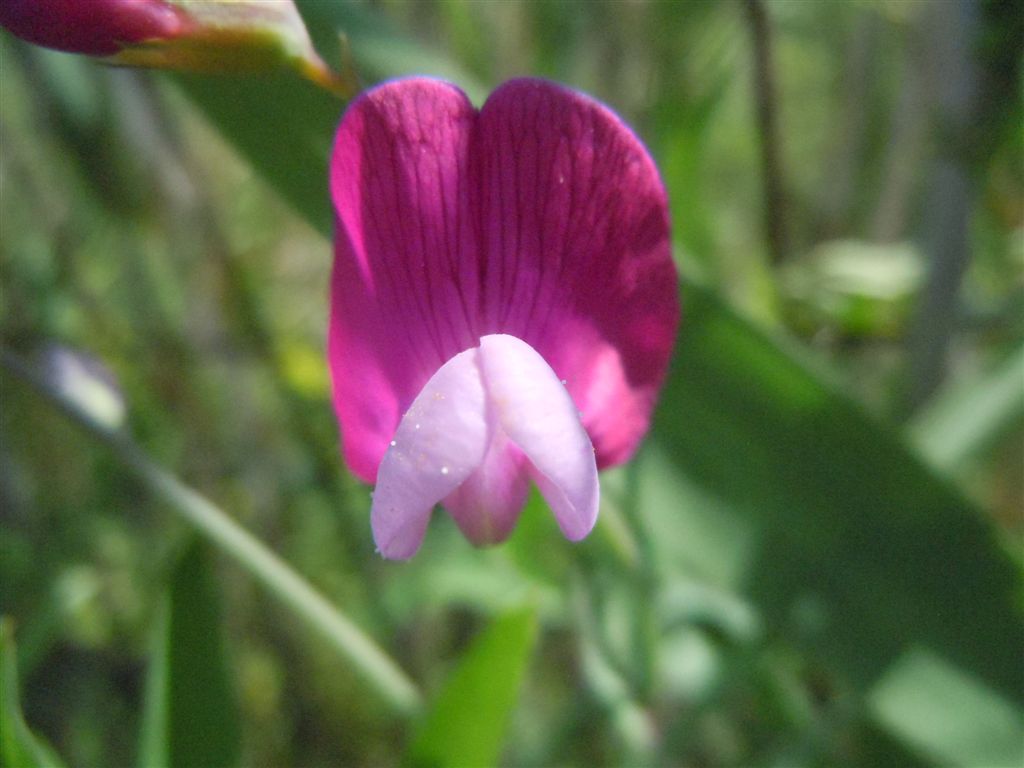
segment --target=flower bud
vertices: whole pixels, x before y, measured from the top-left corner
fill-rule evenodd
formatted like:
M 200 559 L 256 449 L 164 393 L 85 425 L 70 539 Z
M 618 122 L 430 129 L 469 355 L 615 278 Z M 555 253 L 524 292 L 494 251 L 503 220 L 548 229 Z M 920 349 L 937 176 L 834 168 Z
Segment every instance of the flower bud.
M 293 0 L 1 0 L 0 5 L 0 25 L 31 43 L 55 49 L 101 57 L 114 64 L 207 73 L 252 73 L 288 67 L 337 95 L 351 96 L 355 88 L 351 78 L 342 79 L 325 64 L 315 50 Z
M 180 8 L 162 0 L 4 0 L 0 5 L 0 25 L 15 35 L 35 44 L 59 50 L 96 56 L 112 56 L 128 46 L 150 40 L 176 38 L 191 24 Z

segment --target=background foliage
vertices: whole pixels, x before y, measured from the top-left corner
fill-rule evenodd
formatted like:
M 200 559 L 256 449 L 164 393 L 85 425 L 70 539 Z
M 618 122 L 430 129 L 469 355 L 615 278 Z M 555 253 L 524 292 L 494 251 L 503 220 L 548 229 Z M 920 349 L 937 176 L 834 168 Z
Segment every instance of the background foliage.
M 126 418 L 144 451 L 250 529 L 381 645 L 425 693 L 423 715 L 397 714 L 367 686 L 358 669 L 195 534 L 113 454 L 5 369 L 0 417 L 0 611 L 5 615 L 2 758 L 13 767 L 62 759 L 69 765 L 556 765 L 1019 765 L 1022 756 L 1024 689 L 1021 537 L 1024 532 L 1024 159 L 1020 141 L 1021 3 L 811 2 L 308 2 L 298 3 L 323 56 L 339 62 L 339 30 L 364 84 L 412 71 L 452 77 L 479 103 L 496 83 L 521 73 L 551 77 L 594 94 L 618 110 L 652 149 L 670 192 L 684 303 L 684 329 L 650 439 L 632 465 L 605 474 L 600 527 L 581 546 L 566 543 L 535 498 L 510 543 L 474 551 L 440 515 L 411 564 L 387 564 L 371 552 L 368 491 L 347 475 L 340 461 L 323 354 L 331 227 L 324 166 L 342 104 L 293 76 L 175 77 L 107 68 L 0 37 L 0 335 L 5 349 L 67 381 L 90 413 Z

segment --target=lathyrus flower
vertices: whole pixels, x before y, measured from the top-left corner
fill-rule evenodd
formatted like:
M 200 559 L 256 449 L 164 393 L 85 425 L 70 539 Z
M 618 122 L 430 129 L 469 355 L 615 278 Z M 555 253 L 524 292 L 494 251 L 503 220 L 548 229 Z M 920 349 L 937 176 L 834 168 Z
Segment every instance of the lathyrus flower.
M 638 139 L 610 110 L 583 95 L 545 81 L 525 79 L 505 83 L 478 112 L 457 87 L 430 79 L 405 79 L 369 90 L 350 106 L 337 132 L 330 172 L 336 228 L 329 343 L 334 403 L 342 434 L 344 457 L 354 474 L 375 485 L 370 518 L 376 545 L 385 558 L 408 559 L 419 549 L 434 505 L 441 503 L 471 542 L 480 545 L 503 541 L 513 528 L 533 480 L 547 501 L 564 535 L 572 541 L 586 536 L 596 521 L 599 496 L 598 469 L 627 461 L 645 433 L 666 370 L 678 322 L 678 282 L 671 256 L 666 196 L 652 160 Z

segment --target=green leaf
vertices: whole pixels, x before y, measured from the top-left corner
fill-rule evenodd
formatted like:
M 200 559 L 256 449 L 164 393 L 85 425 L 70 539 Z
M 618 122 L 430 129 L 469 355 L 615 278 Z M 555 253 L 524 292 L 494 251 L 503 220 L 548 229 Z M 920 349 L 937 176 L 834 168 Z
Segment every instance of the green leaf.
M 139 766 L 168 767 L 168 681 L 169 675 L 168 652 L 169 607 L 165 601 L 160 607 L 153 626 L 150 655 L 146 681 L 145 694 L 139 738 Z
M 312 84 L 284 71 L 241 78 L 177 73 L 173 78 L 221 132 L 283 198 L 324 234 L 330 232 L 333 218 L 330 208 L 327 181 L 327 162 L 334 133 L 344 104 Z
M 156 624 L 154 648 L 150 666 L 140 750 L 140 764 L 153 767 L 188 768 L 192 766 L 220 767 L 237 765 L 240 757 L 240 729 L 236 702 L 222 638 L 220 601 L 206 546 L 197 540 L 190 545 L 175 568 L 167 601 Z
M 1024 346 L 1012 354 L 989 369 L 958 383 L 939 395 L 915 418 L 911 428 L 912 437 L 924 455 L 940 469 L 955 470 L 966 460 L 979 454 L 1024 421 Z
M 706 289 L 691 285 L 684 292 L 684 325 L 654 431 L 655 446 L 642 459 L 656 464 L 640 483 L 645 511 L 653 526 L 663 562 L 675 563 L 744 594 L 762 611 L 771 629 L 826 663 L 862 691 L 867 691 L 910 644 L 924 647 L 1013 701 L 1024 701 L 1024 672 L 1019 661 L 1024 625 L 1020 603 L 1021 575 L 999 543 L 986 517 L 912 455 L 893 432 L 873 422 L 859 408 L 725 306 Z
M 889 671 L 871 693 L 870 703 L 875 719 L 940 765 L 971 767 L 978 766 L 1024 766 L 1024 716 L 1019 709 L 978 682 L 927 651 L 911 648 Z
M 0 644 L 2 648 L 2 658 L 0 662 L 0 757 L 3 765 L 9 768 L 60 768 L 64 764 L 55 751 L 31 731 L 22 714 L 20 703 L 16 650 L 13 635 L 12 620 L 3 617 L 0 621 Z
M 510 612 L 497 619 L 475 640 L 450 677 L 429 710 L 411 750 L 411 763 L 420 766 L 488 766 L 497 764 L 508 719 L 517 699 L 519 688 L 537 636 L 537 618 L 535 609 L 527 608 Z

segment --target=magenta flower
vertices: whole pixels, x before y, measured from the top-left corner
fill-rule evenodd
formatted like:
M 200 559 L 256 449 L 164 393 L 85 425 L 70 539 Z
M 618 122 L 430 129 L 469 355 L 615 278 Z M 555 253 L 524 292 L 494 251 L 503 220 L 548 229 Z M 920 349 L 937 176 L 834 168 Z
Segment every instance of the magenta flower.
M 525 79 L 503 84 L 478 112 L 452 84 L 419 78 L 391 82 L 367 92 L 350 106 L 337 132 L 330 175 L 337 220 L 329 346 L 334 398 L 348 467 L 365 482 L 376 483 L 370 518 L 377 547 L 386 558 L 406 559 L 418 550 L 434 505 L 441 503 L 473 544 L 503 541 L 515 526 L 532 479 L 548 502 L 566 538 L 584 538 L 596 522 L 599 493 L 597 470 L 629 459 L 645 432 L 666 369 L 678 322 L 678 283 L 671 255 L 665 193 L 652 160 L 636 137 L 611 111 L 587 97 L 548 82 Z

